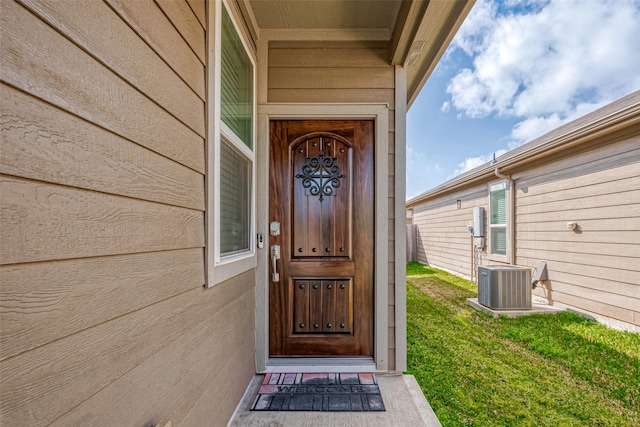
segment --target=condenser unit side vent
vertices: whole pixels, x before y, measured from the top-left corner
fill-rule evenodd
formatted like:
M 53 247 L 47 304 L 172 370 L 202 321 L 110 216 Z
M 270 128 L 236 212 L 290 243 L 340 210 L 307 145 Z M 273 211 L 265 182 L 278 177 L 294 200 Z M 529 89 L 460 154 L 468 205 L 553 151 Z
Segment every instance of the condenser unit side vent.
M 478 266 L 478 302 L 483 305 L 492 309 L 498 310 L 531 309 L 531 270 L 525 267 L 492 265 L 488 266 Z

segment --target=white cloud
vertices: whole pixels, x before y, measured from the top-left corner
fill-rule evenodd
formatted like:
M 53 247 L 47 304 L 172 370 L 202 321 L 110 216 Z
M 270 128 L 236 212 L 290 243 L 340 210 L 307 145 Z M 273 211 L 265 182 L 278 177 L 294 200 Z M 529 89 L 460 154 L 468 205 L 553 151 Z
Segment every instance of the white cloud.
M 479 0 L 453 41 L 453 45 L 473 57 L 473 67 L 460 70 L 448 85 L 447 91 L 451 97 L 451 106 L 469 117 L 480 118 L 492 115 L 522 119 L 513 129 L 511 136 L 515 146 L 528 141 L 568 121 L 640 88 L 640 51 L 637 40 L 640 23 L 640 2 L 636 0 L 605 0 L 595 1 L 573 0 L 524 1 L 508 0 L 500 7 L 490 0 Z
M 513 149 L 542 135 L 560 126 L 565 123 L 578 118 L 605 105 L 608 102 L 601 102 L 599 103 L 581 103 L 575 106 L 571 111 L 567 111 L 563 117 L 558 114 L 553 114 L 546 116 L 532 116 L 516 124 L 513 129 L 510 136 L 512 140 L 509 144 L 509 148 Z
M 470 157 L 466 158 L 463 162 L 459 163 L 453 173 L 449 178 L 456 176 L 473 169 L 493 159 L 494 152 L 490 154 L 482 155 L 474 157 Z M 506 153 L 508 151 L 504 149 L 497 150 L 495 153 L 496 158 Z
M 511 148 L 514 148 L 554 129 L 561 125 L 563 121 L 557 114 L 553 114 L 545 117 L 536 116 L 528 118 L 516 124 L 512 130 L 511 135 L 513 140 L 510 145 Z
M 447 101 L 445 101 L 442 105 L 440 109 L 441 111 L 446 113 L 447 112 L 450 110 L 450 103 Z
M 483 34 L 491 31 L 494 27 L 495 17 L 497 13 L 497 4 L 487 1 L 478 1 L 466 19 L 453 40 L 452 45 L 461 49 L 468 55 L 473 55 L 481 50 Z

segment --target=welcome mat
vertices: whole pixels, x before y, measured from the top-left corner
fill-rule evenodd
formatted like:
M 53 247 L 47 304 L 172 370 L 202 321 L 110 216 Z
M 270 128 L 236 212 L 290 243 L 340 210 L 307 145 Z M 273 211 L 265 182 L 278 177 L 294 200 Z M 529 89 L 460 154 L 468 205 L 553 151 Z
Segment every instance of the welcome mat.
M 371 373 L 268 373 L 265 377 L 251 407 L 251 411 L 350 411 L 354 412 L 371 411 L 385 411 L 385 409 L 375 375 Z

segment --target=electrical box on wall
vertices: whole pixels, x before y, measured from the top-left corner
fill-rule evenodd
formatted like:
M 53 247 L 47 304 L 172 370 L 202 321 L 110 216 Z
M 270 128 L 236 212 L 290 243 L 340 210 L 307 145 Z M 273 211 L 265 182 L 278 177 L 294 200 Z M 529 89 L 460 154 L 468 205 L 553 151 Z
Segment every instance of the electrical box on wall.
M 484 207 L 475 207 L 473 210 L 473 237 L 484 237 L 485 213 Z

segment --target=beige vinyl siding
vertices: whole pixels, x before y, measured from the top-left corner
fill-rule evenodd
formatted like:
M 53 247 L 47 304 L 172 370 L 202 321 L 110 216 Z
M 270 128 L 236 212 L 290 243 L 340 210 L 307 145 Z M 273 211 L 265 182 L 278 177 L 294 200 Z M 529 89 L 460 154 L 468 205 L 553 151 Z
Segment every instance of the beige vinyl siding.
M 516 206 L 517 215 L 516 240 L 517 265 L 537 266 L 540 259 L 548 262 L 550 283 L 537 289 L 537 295 L 593 313 L 640 326 L 640 205 L 640 137 L 636 136 L 613 144 L 602 144 L 588 151 L 574 154 L 541 167 L 523 172 L 517 181 Z M 566 229 L 566 222 L 576 221 L 580 229 L 576 232 Z
M 202 28 L 206 30 L 206 13 L 205 0 L 186 0 L 189 6 L 195 15 L 202 27 Z
M 225 425 L 254 372 L 254 270 L 210 289 L 204 289 L 205 183 L 205 53 L 204 2 L 198 0 L 149 2 L 123 0 L 46 2 L 3 0 L 0 18 L 2 69 L 0 178 L 2 182 L 0 248 L 0 376 L 2 380 L 0 417 L 5 425 L 151 425 L 166 418 L 178 425 Z
M 416 205 L 413 209 L 413 223 L 416 227 L 417 239 L 417 261 L 423 263 L 447 270 L 468 278 L 476 274 L 472 271 L 473 253 L 472 242 L 467 229 L 467 225 L 473 218 L 473 209 L 480 206 L 487 209 L 488 201 L 488 187 L 484 184 L 480 184 L 471 188 L 450 194 L 443 198 L 438 198 Z M 479 250 L 477 255 L 479 264 L 486 264 L 486 251 Z M 461 200 L 461 208 L 457 209 L 457 200 Z M 487 229 L 485 216 L 485 233 Z
M 271 42 L 269 46 L 268 95 L 268 102 L 301 102 L 310 103 L 333 102 L 372 103 L 386 103 L 393 110 L 395 101 L 394 84 L 394 68 L 388 64 L 387 50 L 380 45 L 377 49 L 375 43 L 359 44 L 343 42 L 328 43 L 312 42 Z
M 388 272 L 389 276 L 388 361 L 389 370 L 393 370 L 395 366 L 395 278 L 394 274 L 395 262 L 395 216 L 394 212 L 395 200 L 395 68 L 389 65 L 388 51 L 382 42 L 269 42 L 268 87 L 267 98 L 269 102 L 294 103 L 384 103 L 389 107 L 388 208 Z

